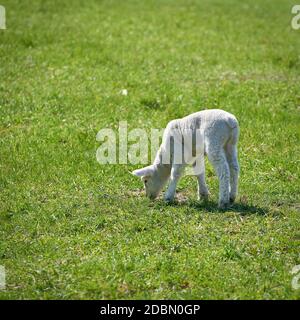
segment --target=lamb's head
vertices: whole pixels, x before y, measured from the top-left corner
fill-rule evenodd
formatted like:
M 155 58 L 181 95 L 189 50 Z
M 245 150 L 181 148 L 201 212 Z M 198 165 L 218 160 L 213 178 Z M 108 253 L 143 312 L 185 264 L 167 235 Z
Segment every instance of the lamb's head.
M 140 177 L 144 184 L 147 198 L 148 196 L 150 199 L 154 199 L 157 197 L 164 186 L 167 180 L 157 167 L 153 165 L 151 165 L 144 168 L 133 171 L 132 174 L 137 176 Z

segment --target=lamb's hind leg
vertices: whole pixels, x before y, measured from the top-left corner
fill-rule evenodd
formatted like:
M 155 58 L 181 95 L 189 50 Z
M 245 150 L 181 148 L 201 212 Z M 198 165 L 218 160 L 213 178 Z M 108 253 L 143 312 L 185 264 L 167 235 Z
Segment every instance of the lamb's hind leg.
M 227 143 L 225 147 L 225 151 L 228 164 L 229 164 L 230 174 L 230 202 L 234 203 L 238 190 L 238 184 L 239 166 L 237 152 L 237 145 L 235 144 Z
M 205 177 L 205 166 L 204 155 L 202 155 L 194 162 L 193 166 L 194 174 L 196 175 L 198 182 L 198 197 L 199 201 L 200 199 L 207 200 L 209 195 L 209 192 L 206 184 Z
M 225 208 L 229 203 L 230 176 L 229 167 L 228 163 L 226 158 L 224 149 L 222 145 L 208 145 L 207 150 L 207 154 L 209 159 L 216 171 L 219 181 L 219 208 Z

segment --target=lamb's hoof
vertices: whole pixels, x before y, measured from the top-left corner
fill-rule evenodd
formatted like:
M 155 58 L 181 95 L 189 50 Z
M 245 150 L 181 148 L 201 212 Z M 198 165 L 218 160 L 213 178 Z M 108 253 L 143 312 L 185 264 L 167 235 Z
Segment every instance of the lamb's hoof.
M 208 201 L 209 197 L 209 193 L 204 193 L 206 194 L 199 194 L 198 196 L 198 200 L 207 201 Z
M 230 197 L 230 202 L 232 205 L 235 201 L 235 197 Z
M 164 199 L 166 203 L 173 203 L 174 201 L 174 197 L 170 197 L 166 196 Z
M 229 203 L 227 202 L 219 202 L 218 207 L 220 210 L 224 210 L 228 208 L 229 207 Z

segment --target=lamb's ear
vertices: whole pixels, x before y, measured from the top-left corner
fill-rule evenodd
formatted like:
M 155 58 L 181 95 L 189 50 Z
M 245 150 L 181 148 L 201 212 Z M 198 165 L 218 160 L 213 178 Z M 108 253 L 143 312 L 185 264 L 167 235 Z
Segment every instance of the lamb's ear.
M 148 166 L 141 169 L 134 170 L 132 173 L 132 174 L 137 176 L 140 177 L 147 176 L 151 176 L 153 173 L 153 166 L 151 165 L 152 166 Z

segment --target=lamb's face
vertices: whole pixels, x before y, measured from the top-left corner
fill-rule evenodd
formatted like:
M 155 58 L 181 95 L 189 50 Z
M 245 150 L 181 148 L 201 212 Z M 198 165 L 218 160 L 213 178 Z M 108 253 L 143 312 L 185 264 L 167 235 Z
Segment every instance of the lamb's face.
M 145 189 L 146 195 L 148 197 L 151 199 L 155 199 L 158 196 L 161 189 L 161 187 L 157 180 L 156 180 L 154 176 L 144 176 L 140 178 L 143 181 Z
M 151 199 L 155 199 L 159 194 L 162 189 L 164 184 L 164 180 L 162 180 L 161 173 L 155 166 L 151 165 L 144 168 L 133 171 L 133 174 L 139 177 L 140 177 L 144 184 L 146 193 L 146 196 L 150 198 Z

